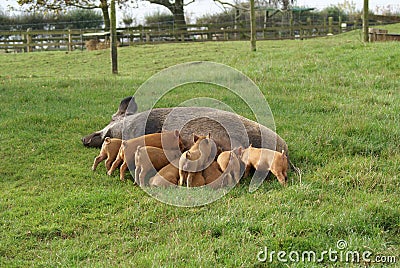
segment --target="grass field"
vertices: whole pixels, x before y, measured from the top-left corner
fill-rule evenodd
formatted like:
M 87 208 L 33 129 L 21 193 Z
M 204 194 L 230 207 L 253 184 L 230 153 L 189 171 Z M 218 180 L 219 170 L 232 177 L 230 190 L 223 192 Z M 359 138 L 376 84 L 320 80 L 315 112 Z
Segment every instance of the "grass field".
M 400 44 L 395 42 L 363 44 L 360 32 L 350 32 L 335 37 L 307 40 L 257 42 L 258 51 L 251 54 L 248 42 L 226 42 L 144 45 L 119 49 L 119 76 L 111 76 L 109 50 L 88 52 L 50 52 L 22 54 L 0 54 L 0 95 L 1 99 L 0 128 L 0 154 L 2 161 L 0 168 L 0 267 L 42 266 L 93 267 L 127 266 L 136 267 L 277 267 L 356 266 L 365 264 L 348 263 L 344 260 L 330 261 L 326 254 L 321 262 L 289 260 L 289 252 L 315 251 L 318 259 L 324 251 L 335 250 L 344 254 L 349 251 L 372 252 L 371 261 L 380 256 L 395 256 L 397 264 L 371 263 L 372 267 L 396 267 L 400 261 Z M 274 114 L 277 131 L 288 143 L 292 162 L 302 170 L 302 184 L 292 171 L 289 187 L 283 189 L 275 179 L 267 180 L 255 193 L 248 193 L 248 178 L 221 199 L 209 205 L 195 208 L 179 208 L 160 203 L 130 182 L 120 182 L 117 175 L 108 178 L 103 163 L 95 173 L 89 169 L 99 149 L 83 148 L 80 137 L 106 126 L 122 98 L 133 94 L 144 81 L 162 69 L 180 63 L 200 60 L 220 62 L 235 68 L 247 75 L 260 87 Z M 239 114 L 250 117 L 250 113 L 229 94 L 189 85 L 183 90 L 178 88 L 163 99 L 158 106 L 173 106 L 194 96 L 213 96 L 234 107 Z M 288 262 L 279 261 L 276 252 L 272 262 L 261 263 L 256 256 L 266 248 L 271 252 L 285 251 Z M 341 252 L 337 246 L 339 240 L 346 240 L 347 246 Z M 392 25 L 389 32 L 400 32 L 400 25 Z

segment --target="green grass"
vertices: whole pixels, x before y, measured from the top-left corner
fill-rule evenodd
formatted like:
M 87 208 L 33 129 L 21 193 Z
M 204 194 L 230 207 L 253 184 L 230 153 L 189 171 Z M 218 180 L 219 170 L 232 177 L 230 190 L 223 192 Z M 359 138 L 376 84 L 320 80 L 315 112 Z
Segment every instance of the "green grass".
M 347 240 L 348 250 L 371 251 L 376 255 L 396 256 L 399 264 L 400 238 L 400 127 L 400 48 L 398 42 L 362 44 L 360 32 L 351 32 L 335 37 L 301 41 L 273 41 L 257 42 L 258 52 L 250 53 L 248 42 L 225 42 L 146 45 L 119 49 L 119 76 L 111 76 L 109 51 L 79 52 L 45 52 L 25 54 L 0 54 L 0 92 L 1 102 L 0 125 L 0 154 L 3 162 L 0 169 L 0 267 L 34 266 L 71 266 L 194 267 L 256 267 L 266 265 L 258 262 L 257 255 L 266 245 L 270 251 L 322 251 L 336 248 L 337 240 Z M 90 167 L 99 150 L 83 148 L 80 137 L 105 126 L 122 98 L 133 94 L 138 87 L 156 72 L 179 63 L 199 60 L 215 61 L 235 68 L 247 75 L 260 87 L 274 114 L 277 131 L 288 143 L 292 161 L 303 171 L 302 184 L 294 173 L 290 173 L 291 185 L 283 189 L 276 180 L 268 180 L 254 193 L 248 193 L 249 178 L 219 200 L 206 206 L 191 208 L 178 208 L 158 202 L 130 182 L 122 184 L 117 176 L 107 177 L 103 164 L 93 173 Z M 171 91 L 157 106 L 173 106 L 195 96 L 215 97 L 232 106 L 238 113 L 251 118 L 252 114 L 235 96 L 223 90 L 201 85 L 190 85 Z M 325 261 L 321 264 L 311 263 L 279 263 L 276 259 L 273 263 L 265 263 L 269 267 L 313 267 L 320 265 L 341 267 L 346 264 Z M 390 32 L 400 32 L 400 24 L 389 26 Z

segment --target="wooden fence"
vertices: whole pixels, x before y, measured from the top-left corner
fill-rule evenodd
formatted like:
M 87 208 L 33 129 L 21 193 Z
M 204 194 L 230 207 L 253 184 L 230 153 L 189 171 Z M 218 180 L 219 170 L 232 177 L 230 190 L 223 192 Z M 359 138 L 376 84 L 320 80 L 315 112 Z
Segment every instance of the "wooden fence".
M 250 36 L 250 27 L 238 23 L 237 25 L 225 24 L 211 25 L 213 24 L 195 24 L 187 25 L 187 31 L 177 31 L 170 27 L 145 27 L 141 26 L 128 28 L 118 28 L 118 34 L 119 44 L 122 46 L 135 44 L 169 42 L 227 40 L 248 40 Z M 86 49 L 86 42 L 95 39 L 100 42 L 102 48 L 107 47 L 107 41 L 109 33 L 99 30 L 89 29 L 87 30 L 54 30 L 0 31 L 0 51 L 11 52 L 26 52 L 50 50 L 64 50 L 69 51 L 77 49 Z M 329 19 L 318 24 L 307 18 L 307 23 L 301 24 L 291 21 L 289 25 L 284 26 L 262 27 L 257 28 L 257 40 L 276 39 L 303 39 L 336 34 L 346 31 L 361 27 L 361 22 L 350 22 L 335 21 L 331 18 L 327 18 Z
M 66 50 L 70 51 L 79 48 L 83 49 L 84 42 L 83 39 L 83 35 L 86 31 L 76 30 L 52 30 L 48 31 L 40 30 L 28 30 L 26 31 L 0 31 L 0 50 L 4 50 L 6 52 L 27 52 L 47 50 Z
M 384 41 L 400 41 L 400 34 L 388 33 L 388 30 L 383 29 L 369 28 L 369 42 Z

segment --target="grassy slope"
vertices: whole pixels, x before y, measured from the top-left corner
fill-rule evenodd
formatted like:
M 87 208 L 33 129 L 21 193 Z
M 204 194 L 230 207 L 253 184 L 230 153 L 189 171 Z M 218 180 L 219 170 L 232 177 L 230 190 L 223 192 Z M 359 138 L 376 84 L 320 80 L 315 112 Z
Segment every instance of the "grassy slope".
M 301 41 L 278 41 L 258 42 L 258 51 L 250 54 L 248 42 L 148 45 L 119 49 L 120 76 L 110 77 L 109 51 L 81 52 L 54 52 L 8 55 L 0 54 L 0 92 L 1 102 L 0 125 L 0 151 L 3 162 L 0 169 L 0 266 L 26 266 L 34 264 L 48 266 L 103 266 L 107 265 L 170 266 L 186 263 L 202 267 L 258 266 L 257 254 L 265 245 L 270 250 L 313 250 L 320 252 L 335 247 L 337 239 L 346 239 L 351 250 L 372 250 L 375 254 L 398 255 L 400 227 L 399 195 L 400 139 L 399 119 L 400 107 L 400 49 L 398 43 L 361 44 L 359 33 L 348 33 L 338 37 Z M 158 202 L 130 183 L 120 183 L 116 177 L 106 177 L 103 164 L 95 174 L 89 168 L 98 150 L 84 148 L 79 142 L 80 137 L 106 125 L 121 98 L 132 94 L 139 85 L 158 71 L 175 64 L 195 60 L 209 60 L 223 63 L 238 69 L 254 80 L 264 93 L 274 113 L 278 133 L 288 142 L 293 162 L 303 170 L 303 185 L 298 184 L 298 177 L 290 173 L 295 182 L 285 190 L 274 180 L 265 183 L 255 193 L 248 193 L 248 179 L 218 201 L 207 206 L 195 208 L 176 208 Z M 175 91 L 160 104 L 171 106 L 198 93 L 191 91 Z M 218 94 L 223 101 L 235 106 L 233 96 Z M 400 25 L 394 25 L 390 32 L 400 32 Z M 244 108 L 238 108 L 239 113 L 250 116 Z

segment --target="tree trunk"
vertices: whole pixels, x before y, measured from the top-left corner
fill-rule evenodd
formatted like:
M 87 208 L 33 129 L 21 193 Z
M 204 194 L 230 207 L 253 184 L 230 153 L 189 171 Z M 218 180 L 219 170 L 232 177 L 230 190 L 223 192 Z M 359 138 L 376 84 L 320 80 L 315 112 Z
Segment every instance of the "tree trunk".
M 186 21 L 185 20 L 184 7 L 183 0 L 176 0 L 173 6 L 174 6 L 173 10 L 170 11 L 173 13 L 174 21 L 174 25 L 176 30 L 179 31 L 187 31 Z
M 111 40 L 110 41 L 111 53 L 112 69 L 112 73 L 114 74 L 118 74 L 118 68 L 117 49 L 117 40 L 116 21 L 116 20 L 115 0 L 111 0 L 111 7 L 110 5 L 111 12 L 111 16 L 110 20 L 111 24 L 110 33 Z
M 107 0 L 101 0 L 100 3 L 101 1 L 100 7 L 102 11 L 104 20 L 105 30 L 105 31 L 109 31 L 110 29 L 110 21 L 109 8 L 107 2 Z
M 251 35 L 250 39 L 251 47 L 251 51 L 256 51 L 256 24 L 255 7 L 255 0 L 250 0 L 250 12 L 251 30 Z
M 369 40 L 369 35 L 368 31 L 369 25 L 369 17 L 368 19 L 369 11 L 369 0 L 364 0 L 363 9 L 363 38 L 364 42 L 368 42 Z
M 176 0 L 172 2 L 169 0 L 147 0 L 151 3 L 161 5 L 167 8 L 173 14 L 174 22 L 174 30 L 177 31 L 181 32 L 185 32 L 187 31 L 187 27 L 185 19 L 184 8 L 184 1 L 182 0 Z

